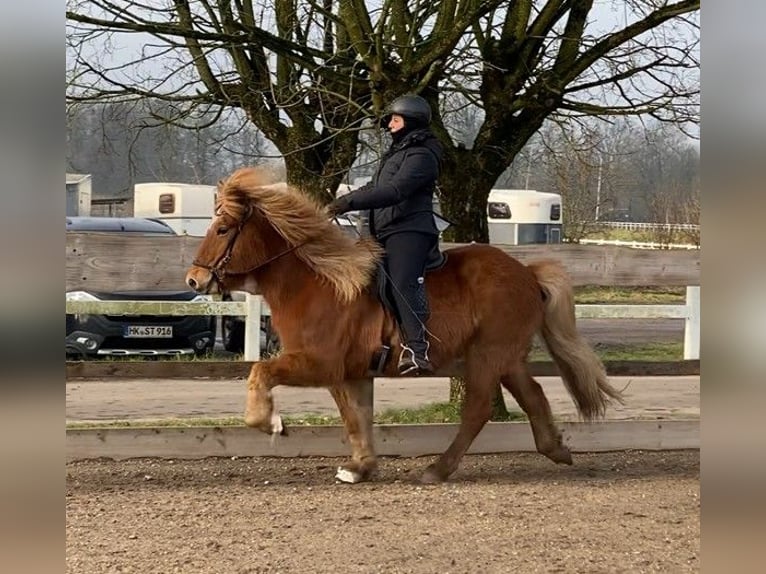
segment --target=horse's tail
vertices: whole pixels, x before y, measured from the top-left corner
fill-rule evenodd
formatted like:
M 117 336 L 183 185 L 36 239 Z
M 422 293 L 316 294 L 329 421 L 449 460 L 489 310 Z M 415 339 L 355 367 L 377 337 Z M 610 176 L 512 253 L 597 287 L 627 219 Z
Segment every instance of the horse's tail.
M 592 420 L 604 416 L 606 408 L 612 400 L 623 403 L 622 394 L 609 384 L 604 366 L 598 356 L 578 332 L 576 326 L 574 296 L 570 278 L 562 265 L 558 261 L 547 260 L 528 264 L 545 295 L 545 313 L 541 332 L 546 346 L 560 372 L 567 390 L 573 399 L 582 418 L 586 420 Z

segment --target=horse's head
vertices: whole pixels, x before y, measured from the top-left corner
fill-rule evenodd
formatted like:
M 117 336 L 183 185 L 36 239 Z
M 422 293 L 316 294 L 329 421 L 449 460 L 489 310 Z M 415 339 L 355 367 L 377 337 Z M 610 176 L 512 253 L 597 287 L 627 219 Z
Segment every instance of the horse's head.
M 253 189 L 267 189 L 273 193 L 285 189 L 285 184 L 262 185 L 263 172 L 253 169 L 244 169 L 236 172 L 229 178 L 219 182 L 214 216 L 205 236 L 199 246 L 191 267 L 186 274 L 186 283 L 193 290 L 204 293 L 217 293 L 226 290 L 251 290 L 244 287 L 248 275 L 270 260 L 275 244 L 285 245 L 271 225 L 270 226 L 258 208 L 257 196 L 253 195 Z
M 280 273 L 284 283 L 296 284 L 297 273 L 302 270 L 304 283 L 313 281 L 332 286 L 339 301 L 349 301 L 355 298 L 369 282 L 381 252 L 380 246 L 373 240 L 357 242 L 329 220 L 327 213 L 315 200 L 283 183 L 272 183 L 264 172 L 256 168 L 241 168 L 219 184 L 215 216 L 186 276 L 187 285 L 198 292 L 211 293 L 232 290 L 241 290 L 253 293 L 266 287 L 266 283 L 279 284 Z M 284 265 L 286 258 L 293 266 Z

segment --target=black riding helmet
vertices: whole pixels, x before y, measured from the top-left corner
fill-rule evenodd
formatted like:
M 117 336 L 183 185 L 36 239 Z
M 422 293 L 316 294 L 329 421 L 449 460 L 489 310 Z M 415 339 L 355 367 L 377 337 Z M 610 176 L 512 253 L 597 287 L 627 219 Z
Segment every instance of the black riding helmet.
M 383 117 L 381 119 L 381 127 L 385 128 L 390 121 L 391 115 L 396 114 L 413 121 L 420 127 L 425 127 L 430 125 L 432 115 L 431 108 L 427 101 L 420 96 L 412 94 L 407 94 L 397 98 L 387 107 Z

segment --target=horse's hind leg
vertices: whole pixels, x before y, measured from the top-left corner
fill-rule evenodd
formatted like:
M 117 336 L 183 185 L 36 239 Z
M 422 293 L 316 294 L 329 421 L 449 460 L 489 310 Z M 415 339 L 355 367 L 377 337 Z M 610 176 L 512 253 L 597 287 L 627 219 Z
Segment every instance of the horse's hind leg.
M 513 396 L 519 405 L 527 415 L 531 426 L 537 450 L 556 463 L 572 464 L 572 458 L 569 449 L 563 444 L 561 435 L 554 422 L 549 403 L 540 385 L 529 375 L 528 368 L 524 365 L 501 378 L 501 383 Z
M 368 479 L 377 468 L 377 461 L 374 451 L 372 437 L 373 410 L 372 405 L 372 380 L 350 380 L 333 386 L 329 388 L 341 414 L 352 451 L 352 458 L 351 462 L 339 467 L 336 474 L 336 479 L 348 483 L 357 483 Z
M 432 464 L 428 466 L 421 478 L 422 483 L 437 483 L 446 480 L 457 468 L 463 456 L 491 416 L 493 398 L 498 386 L 498 377 L 492 372 L 486 369 L 487 363 L 481 364 L 486 358 L 475 356 L 467 360 L 467 371 L 464 401 L 461 416 L 461 421 L 457 436 L 445 452 Z

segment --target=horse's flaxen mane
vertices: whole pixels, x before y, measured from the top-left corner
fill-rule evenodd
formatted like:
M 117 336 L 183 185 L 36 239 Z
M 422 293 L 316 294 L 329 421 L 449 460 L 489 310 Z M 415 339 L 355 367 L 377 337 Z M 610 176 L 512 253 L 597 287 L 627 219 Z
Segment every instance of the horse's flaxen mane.
M 268 172 L 258 168 L 241 168 L 219 184 L 217 211 L 222 211 L 240 221 L 249 202 L 258 209 L 280 235 L 292 246 L 298 246 L 293 252 L 312 269 L 320 278 L 333 286 L 340 300 L 346 302 L 353 300 L 369 283 L 382 251 L 379 245 L 372 240 L 355 241 L 329 220 L 323 208 L 307 195 L 283 183 L 271 183 Z

